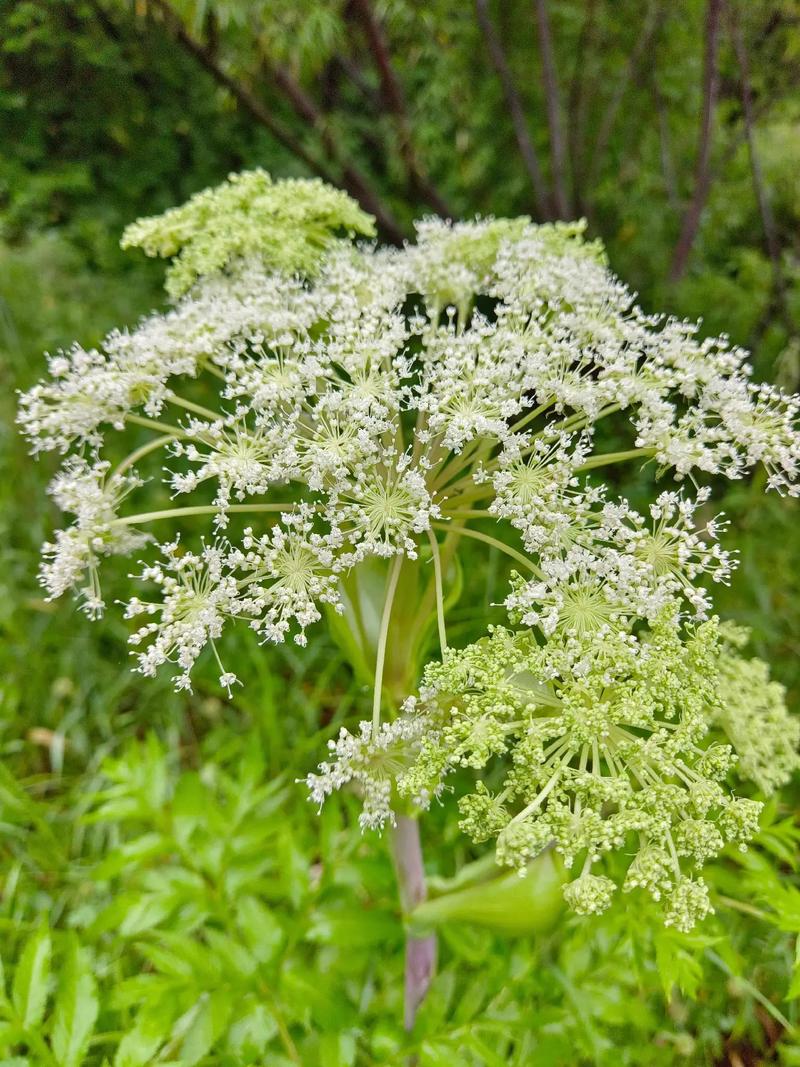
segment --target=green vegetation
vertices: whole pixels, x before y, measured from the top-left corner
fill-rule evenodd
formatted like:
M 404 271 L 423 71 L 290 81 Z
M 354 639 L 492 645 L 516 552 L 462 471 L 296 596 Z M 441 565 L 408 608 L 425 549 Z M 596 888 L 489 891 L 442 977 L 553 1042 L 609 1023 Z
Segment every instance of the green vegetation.
M 745 854 L 729 848 L 705 872 L 715 913 L 689 934 L 664 927 L 658 907 L 623 897 L 600 917 L 562 913 L 546 878 L 510 882 L 503 916 L 482 914 L 473 890 L 498 871 L 459 829 L 455 805 L 433 806 L 423 828 L 431 899 L 420 912 L 417 932 L 440 934 L 439 970 L 410 1035 L 403 1031 L 403 929 L 387 837 L 358 834 L 358 798 L 337 793 L 319 815 L 298 782 L 314 768 L 327 741 L 369 714 L 372 694 L 319 626 L 307 649 L 264 646 L 245 632 L 224 639 L 224 662 L 248 683 L 226 698 L 212 661 L 201 662 L 191 695 L 131 673 L 127 625 L 116 611 L 90 627 L 69 602 L 46 603 L 36 580 L 39 548 L 59 521 L 44 492 L 56 466 L 49 455 L 32 461 L 14 426 L 16 395 L 43 374 L 43 353 L 78 340 L 87 347 L 162 302 L 163 266 L 117 246 L 130 220 L 174 207 L 237 169 L 262 167 L 277 177 L 325 178 L 353 195 L 387 240 L 401 241 L 420 214 L 527 216 L 541 222 L 585 216 L 616 271 L 638 291 L 644 307 L 704 318 L 704 329 L 750 348 L 759 376 L 795 390 L 800 382 L 799 10 L 794 0 L 618 4 L 600 0 L 473 5 L 352 2 L 18 0 L 0 7 L 0 137 L 5 148 L 0 161 L 0 553 L 0 823 L 0 1063 L 45 1067 L 155 1064 L 372 1066 L 382 1064 L 454 1067 L 800 1063 L 796 940 L 800 929 L 800 829 L 795 823 L 796 783 L 766 805 L 756 843 Z M 769 662 L 793 709 L 800 697 L 800 531 L 797 502 L 764 493 L 758 476 L 727 488 L 724 503 L 741 566 L 714 599 L 721 613 L 751 628 L 750 652 Z M 469 605 L 501 624 L 508 566 L 475 550 L 465 602 L 453 609 L 450 639 L 460 647 L 475 639 Z M 616 485 L 638 506 L 647 500 L 646 477 L 625 469 Z M 332 225 L 360 229 L 360 212 Z M 603 450 L 627 447 L 609 434 Z

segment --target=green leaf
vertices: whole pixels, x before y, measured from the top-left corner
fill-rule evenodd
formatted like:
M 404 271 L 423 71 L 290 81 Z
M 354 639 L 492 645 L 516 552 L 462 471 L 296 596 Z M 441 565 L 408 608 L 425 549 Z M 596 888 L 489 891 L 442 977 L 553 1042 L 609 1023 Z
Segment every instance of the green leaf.
M 675 986 L 691 997 L 699 986 L 702 970 L 698 960 L 675 948 L 663 939 L 657 939 L 656 944 L 656 963 L 665 998 L 669 999 Z
M 112 931 L 124 937 L 135 937 L 163 923 L 182 902 L 183 894 L 171 888 L 162 891 L 149 893 L 141 891 L 118 894 L 112 901 L 96 918 L 90 928 L 91 934 L 96 935 Z
M 209 946 L 190 935 L 161 931 L 157 940 L 152 943 L 141 942 L 138 946 L 139 952 L 162 974 L 181 980 L 181 984 L 193 984 L 200 990 L 214 989 L 221 983 L 223 969 L 221 963 Z
M 121 1040 L 114 1059 L 114 1067 L 143 1067 L 151 1062 L 162 1043 L 170 1036 L 175 1013 L 175 1006 L 171 998 L 149 1002 L 139 1011 L 134 1026 Z
M 4 1021 L 0 1023 L 0 1047 L 7 1051 L 10 1046 L 14 1046 L 24 1039 L 25 1033 L 17 1021 Z
M 420 1067 L 452 1067 L 456 1061 L 454 1057 L 454 1050 L 452 1044 L 443 1042 L 431 1042 L 427 1041 L 423 1043 L 420 1052 Z
M 227 990 L 217 990 L 201 1002 L 186 1032 L 181 1046 L 180 1055 L 181 1063 L 190 1066 L 196 1064 L 207 1054 L 226 1028 L 232 1012 L 233 1006 L 231 993 Z
M 800 970 L 794 970 L 788 990 L 786 994 L 786 1000 L 790 1000 L 797 999 L 800 995 Z
M 358 1010 L 343 988 L 321 981 L 318 968 L 301 969 L 295 965 L 283 971 L 280 980 L 280 999 L 290 1017 L 311 1022 L 323 1030 L 338 1032 L 358 1025 Z
M 456 976 L 455 971 L 452 967 L 439 973 L 433 980 L 426 996 L 419 1010 L 415 1029 L 417 1033 L 434 1035 L 444 1023 L 452 1006 L 456 987 Z
M 255 971 L 257 967 L 257 961 L 247 949 L 238 942 L 210 926 L 205 932 L 205 939 L 215 959 L 227 980 L 234 984 L 239 984 L 246 981 Z
M 23 1026 L 27 1029 L 39 1026 L 43 1020 L 47 998 L 52 946 L 49 930 L 46 925 L 42 925 L 30 938 L 23 949 L 14 978 L 12 990 L 12 1002 Z
M 281 837 L 278 843 L 278 851 L 285 892 L 294 907 L 298 907 L 308 892 L 309 885 L 308 876 L 308 865 L 306 857 L 297 846 L 293 834 L 287 830 Z
M 478 975 L 467 984 L 464 990 L 460 992 L 457 1005 L 453 1014 L 454 1021 L 460 1023 L 467 1022 L 474 1018 L 483 1006 L 487 996 L 487 985 L 484 975 Z
M 349 908 L 337 908 L 313 912 L 311 925 L 306 936 L 310 941 L 325 944 L 345 944 L 354 949 L 364 948 L 374 945 L 385 945 L 395 943 L 398 938 L 398 926 L 395 916 L 388 912 Z
M 244 898 L 237 904 L 237 923 L 252 955 L 260 963 L 267 963 L 274 959 L 283 940 L 283 930 L 271 912 L 255 897 L 249 896 Z
M 94 868 L 92 875 L 95 880 L 102 881 L 116 877 L 124 871 L 129 871 L 151 859 L 160 855 L 170 853 L 170 841 L 161 834 L 151 831 L 122 844 L 111 852 Z
M 274 1017 L 263 1003 L 253 1003 L 248 1000 L 248 1007 L 230 1027 L 226 1041 L 226 1049 L 242 1058 L 248 1057 L 247 1062 L 253 1061 L 258 1057 L 263 1057 L 268 1045 L 278 1033 L 278 1027 Z
M 337 1034 L 324 1034 L 320 1042 L 320 1067 L 353 1067 L 356 1055 L 356 1041 L 354 1035 L 348 1031 Z
M 562 888 L 564 879 L 563 867 L 550 852 L 546 852 L 530 864 L 523 878 L 515 871 L 454 892 L 448 892 L 424 902 L 415 909 L 411 916 L 412 925 L 424 931 L 446 922 L 464 922 L 486 927 L 508 935 L 523 935 L 542 932 L 551 929 L 564 909 Z
M 87 961 L 85 950 L 81 950 L 76 936 L 72 933 L 69 940 L 63 972 L 55 1007 L 51 1040 L 53 1051 L 60 1067 L 80 1067 L 97 1018 L 98 1003 L 96 982 Z
M 779 885 L 774 887 L 767 901 L 777 914 L 776 923 L 781 929 L 793 933 L 800 933 L 800 892 L 792 885 Z
M 499 1054 L 475 1033 L 468 1033 L 465 1038 L 464 1042 L 467 1047 L 481 1057 L 487 1067 L 507 1067 L 507 1059 Z

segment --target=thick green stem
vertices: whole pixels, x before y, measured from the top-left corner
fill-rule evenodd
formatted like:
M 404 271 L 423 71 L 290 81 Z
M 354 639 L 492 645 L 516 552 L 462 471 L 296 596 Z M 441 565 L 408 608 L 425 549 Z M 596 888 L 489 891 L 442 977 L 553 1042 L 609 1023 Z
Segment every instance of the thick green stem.
M 125 415 L 125 421 L 129 423 L 150 429 L 178 438 L 187 437 L 186 431 L 177 426 L 147 417 L 138 415 L 134 413 L 129 413 Z
M 220 412 L 216 412 L 203 406 L 172 393 L 168 398 L 170 403 L 180 407 L 213 422 L 220 420 L 223 416 Z

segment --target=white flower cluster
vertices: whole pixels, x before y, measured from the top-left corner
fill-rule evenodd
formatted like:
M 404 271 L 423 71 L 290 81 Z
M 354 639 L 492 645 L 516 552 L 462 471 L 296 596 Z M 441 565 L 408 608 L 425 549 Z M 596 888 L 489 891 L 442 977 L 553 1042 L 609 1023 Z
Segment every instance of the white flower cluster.
M 127 614 L 148 619 L 135 636 L 141 669 L 150 674 L 167 660 L 176 664 L 181 686 L 203 645 L 214 643 L 228 620 L 243 619 L 267 640 L 299 640 L 327 604 L 337 606 L 340 578 L 371 557 L 413 559 L 439 528 L 468 537 L 480 520 L 519 529 L 534 577 L 514 590 L 510 603 L 517 615 L 549 632 L 617 618 L 629 605 L 649 620 L 678 594 L 702 616 L 708 604 L 694 582 L 703 573 L 724 581 L 732 561 L 714 542 L 714 522 L 697 529 L 692 501 L 663 493 L 646 521 L 623 502 L 612 503 L 592 475 L 608 463 L 651 461 L 681 477 L 697 472 L 738 477 L 761 461 L 773 487 L 795 493 L 800 439 L 794 424 L 799 401 L 752 382 L 744 353 L 719 340 L 701 340 L 691 324 L 647 317 L 607 267 L 598 246 L 582 242 L 580 225 L 535 226 L 526 219 L 420 223 L 417 243 L 399 250 L 359 246 L 338 234 L 370 227 L 340 199 L 313 182 L 285 188 L 259 173 L 203 194 L 186 213 L 148 221 L 140 236 L 151 252 L 183 255 L 179 289 L 195 284 L 171 311 L 151 316 L 132 332 L 113 332 L 97 350 L 73 349 L 50 358 L 50 376 L 21 398 L 19 422 L 34 449 L 70 453 L 53 493 L 78 519 L 48 546 L 41 580 L 52 597 L 89 579 L 88 606 L 100 611 L 97 558 L 138 548 L 147 523 L 171 524 L 159 560 L 143 566 L 155 600 L 131 602 Z M 141 489 L 142 511 L 121 511 L 130 491 L 154 475 L 162 477 L 176 500 L 172 509 L 149 512 Z M 594 425 L 614 415 L 630 447 L 614 455 L 593 452 Z M 122 430 L 132 450 L 113 473 L 108 464 Z M 264 251 L 253 233 L 242 235 L 251 204 L 257 204 Z M 174 524 L 190 523 L 181 542 L 175 540 Z M 214 248 L 206 248 L 203 235 L 213 221 Z M 288 227 L 296 237 L 286 245 L 275 237 Z
M 78 345 L 48 358 L 49 376 L 20 397 L 19 423 L 34 452 L 53 450 L 66 452 L 75 446 L 101 447 L 108 430 L 140 425 L 142 416 L 156 418 L 171 398 L 168 382 L 175 378 L 194 378 L 203 370 L 216 376 L 215 358 L 227 363 L 231 358 L 231 344 L 244 336 L 269 344 L 281 339 L 290 344 L 295 334 L 304 335 L 313 325 L 321 311 L 319 301 L 311 301 L 298 278 L 270 273 L 256 259 L 240 265 L 226 277 L 211 277 L 188 298 L 166 313 L 149 315 L 133 332 L 115 330 L 106 337 L 100 349 L 85 350 Z
M 332 760 L 320 764 L 318 774 L 310 774 L 306 780 L 311 800 L 321 806 L 330 795 L 346 786 L 352 785 L 358 789 L 363 802 L 359 822 L 362 829 L 381 829 L 387 824 L 394 825 L 396 820 L 393 806 L 395 781 L 408 766 L 419 749 L 427 726 L 422 717 L 403 716 L 390 723 L 383 723 L 376 731 L 370 722 L 361 722 L 358 735 L 353 735 L 343 728 L 337 738 L 328 742 Z M 423 803 L 423 797 L 416 799 L 420 807 Z
M 710 520 L 699 530 L 695 522 L 696 511 L 708 500 L 708 490 L 701 490 L 693 501 L 674 492 L 662 492 L 651 506 L 649 522 L 625 501 L 605 501 L 603 489 L 560 491 L 558 472 L 549 485 L 556 485 L 555 500 L 544 492 L 531 500 L 527 485 L 521 492 L 504 485 L 492 505 L 493 515 L 506 516 L 521 532 L 528 551 L 537 553 L 536 577 L 527 581 L 518 578 L 506 604 L 514 620 L 529 626 L 539 626 L 547 637 L 559 630 L 575 637 L 622 619 L 653 619 L 676 601 L 682 601 L 697 619 L 706 619 L 711 602 L 708 592 L 698 583 L 703 577 L 726 584 L 736 559 L 716 541 L 722 524 L 719 518 Z M 566 454 L 552 460 L 557 470 L 566 464 Z
M 77 590 L 84 610 L 93 619 L 102 613 L 104 606 L 100 591 L 98 568 L 100 560 L 106 556 L 127 554 L 143 546 L 148 536 L 116 522 L 119 507 L 130 493 L 142 484 L 136 476 L 109 472 L 110 463 L 97 461 L 91 464 L 77 456 L 69 460 L 50 485 L 50 493 L 61 510 L 76 517 L 71 527 L 56 532 L 55 541 L 44 544 L 40 579 L 52 599 L 73 588 Z

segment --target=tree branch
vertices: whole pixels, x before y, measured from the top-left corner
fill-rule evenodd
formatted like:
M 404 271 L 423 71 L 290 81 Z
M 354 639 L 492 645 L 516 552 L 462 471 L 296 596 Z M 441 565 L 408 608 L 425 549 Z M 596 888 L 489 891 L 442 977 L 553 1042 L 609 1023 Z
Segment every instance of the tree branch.
M 360 70 L 350 57 L 337 53 L 331 57 L 328 66 L 328 99 L 323 99 L 320 103 L 320 109 L 328 115 L 334 111 L 330 97 L 330 81 L 334 82 L 338 91 L 345 79 L 362 99 L 355 103 L 359 116 L 365 115 L 364 104 L 370 110 L 380 114 L 382 105 L 379 91 L 367 84 Z M 365 156 L 371 172 L 376 176 L 386 174 L 386 147 L 379 134 L 379 126 L 374 123 L 359 123 L 358 135 L 365 147 Z M 344 108 L 353 107 L 351 103 L 337 97 L 337 104 Z
M 363 97 L 366 103 L 376 111 L 380 111 L 380 94 L 366 82 L 358 66 L 348 56 L 338 55 L 333 58 Z
M 151 0 L 152 6 L 161 13 L 167 26 L 179 42 L 222 87 L 226 89 L 250 115 L 314 173 L 330 184 L 343 186 L 357 199 L 363 208 L 374 216 L 385 237 L 396 244 L 402 243 L 404 236 L 399 226 L 358 170 L 341 157 L 320 113 L 299 87 L 287 76 L 280 80 L 275 74 L 275 82 L 283 89 L 296 113 L 315 129 L 330 160 L 340 166 L 342 174 L 340 179 L 310 153 L 251 91 L 231 76 L 219 63 L 208 48 L 188 31 L 179 15 L 166 0 Z
M 223 88 L 227 90 L 251 117 L 270 132 L 288 151 L 302 161 L 311 171 L 331 184 L 336 184 L 335 178 L 319 161 L 315 159 L 271 113 L 261 101 L 244 86 L 227 73 L 217 62 L 209 49 L 187 31 L 180 17 L 166 0 L 151 0 L 152 6 L 161 13 L 168 28 L 186 51 L 194 57 L 198 62 Z
M 475 0 L 478 20 L 491 60 L 501 84 L 513 126 L 518 147 L 532 184 L 537 214 L 540 219 L 552 218 L 548 196 L 537 154 L 528 131 L 522 103 L 514 85 L 509 66 L 502 45 L 491 21 L 488 8 L 488 0 Z
M 766 249 L 772 265 L 774 288 L 786 322 L 790 329 L 795 329 L 786 299 L 786 281 L 783 270 L 781 247 L 768 193 L 764 180 L 755 139 L 755 117 L 749 57 L 735 8 L 735 1 L 727 5 L 728 24 L 740 74 L 740 87 L 746 140 L 747 144 L 753 185 L 764 234 Z
M 573 193 L 579 212 L 584 213 L 582 192 L 583 180 L 582 164 L 584 156 L 586 119 L 586 108 L 585 79 L 587 46 L 594 44 L 597 26 L 597 0 L 587 0 L 586 13 L 577 42 L 567 104 L 569 153 Z
M 663 179 L 669 203 L 673 211 L 679 212 L 679 200 L 678 187 L 671 144 L 669 125 L 669 118 L 664 98 L 656 77 L 650 84 L 658 119 L 659 133 L 659 145 Z
M 613 135 L 623 102 L 628 91 L 637 78 L 642 63 L 650 53 L 654 42 L 663 25 L 668 10 L 662 0 L 656 0 L 649 9 L 647 18 L 643 27 L 630 54 L 628 62 L 622 76 L 618 81 L 599 124 L 587 169 L 587 184 L 590 189 L 595 185 L 601 165 Z
M 393 66 L 389 49 L 383 30 L 369 0 L 352 0 L 352 6 L 363 26 L 368 46 L 378 72 L 385 106 L 393 118 L 398 138 L 400 154 L 406 169 L 411 190 L 419 196 L 438 214 L 444 217 L 452 217 L 452 212 L 424 171 L 415 152 L 407 107 L 402 88 Z
M 542 65 L 542 76 L 551 149 L 554 193 L 554 204 L 557 215 L 561 218 L 569 218 L 570 210 L 567 175 L 567 164 L 559 85 L 546 0 L 533 0 L 538 28 L 539 49 Z
M 698 232 L 702 213 L 710 190 L 712 175 L 710 164 L 715 111 L 719 90 L 718 54 L 720 31 L 720 22 L 723 0 L 707 0 L 702 88 L 702 101 L 693 195 L 684 215 L 681 231 L 675 248 L 669 278 L 674 284 L 684 276 L 693 244 Z
M 384 234 L 392 243 L 402 244 L 405 236 L 395 219 L 381 201 L 362 172 L 342 155 L 339 143 L 316 104 L 285 67 L 273 64 L 265 57 L 261 57 L 265 70 L 282 92 L 297 115 L 317 132 L 326 156 L 341 168 L 342 176 L 341 183 L 377 221 Z
M 88 4 L 94 14 L 98 26 L 110 41 L 117 45 L 121 50 L 124 57 L 129 58 L 128 42 L 119 27 L 99 0 L 88 0 Z M 137 69 L 135 64 L 131 64 L 131 75 L 133 82 L 149 96 L 156 88 L 155 83 L 148 73 Z M 74 24 L 69 25 L 72 21 L 71 14 L 67 8 L 67 27 L 70 32 L 75 32 L 76 28 Z

